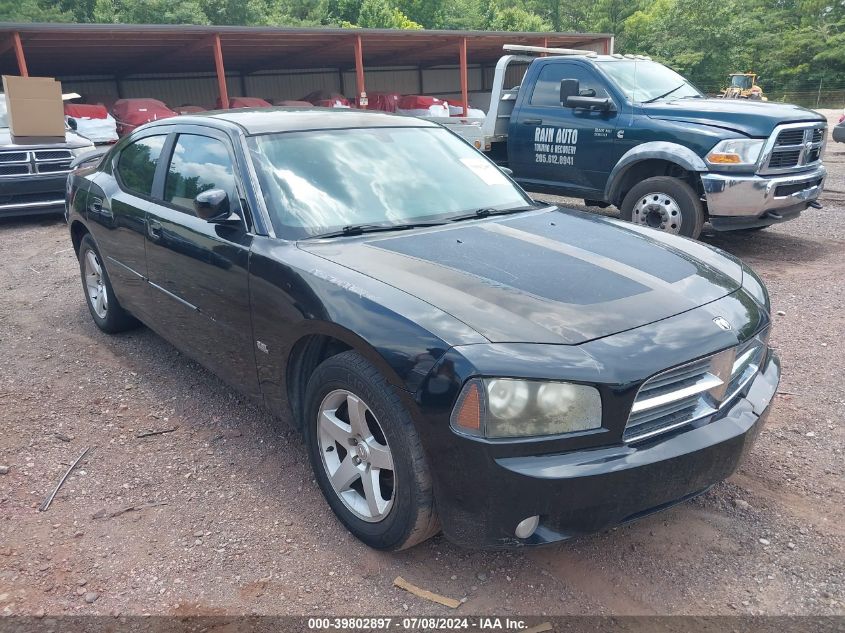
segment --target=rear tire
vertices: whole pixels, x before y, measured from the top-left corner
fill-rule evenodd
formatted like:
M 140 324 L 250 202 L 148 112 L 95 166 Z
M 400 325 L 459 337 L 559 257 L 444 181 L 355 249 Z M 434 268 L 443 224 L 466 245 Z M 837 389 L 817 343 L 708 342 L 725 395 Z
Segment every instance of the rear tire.
M 695 239 L 700 236 L 704 223 L 704 209 L 701 201 L 692 187 L 684 181 L 673 177 L 659 176 L 644 180 L 633 187 L 626 195 L 621 206 L 621 218 L 645 226 Z
M 89 311 L 97 327 L 104 332 L 111 334 L 117 333 L 137 327 L 140 323 L 122 308 L 116 297 L 101 256 L 94 240 L 90 234 L 85 234 L 81 240 L 78 256 L 84 294 Z
M 440 531 L 435 513 L 432 480 L 419 437 L 410 415 L 393 389 L 376 368 L 357 352 L 347 351 L 328 359 L 318 366 L 308 381 L 303 428 L 307 449 L 317 481 L 329 505 L 346 528 L 361 541 L 375 549 L 397 551 L 420 543 Z

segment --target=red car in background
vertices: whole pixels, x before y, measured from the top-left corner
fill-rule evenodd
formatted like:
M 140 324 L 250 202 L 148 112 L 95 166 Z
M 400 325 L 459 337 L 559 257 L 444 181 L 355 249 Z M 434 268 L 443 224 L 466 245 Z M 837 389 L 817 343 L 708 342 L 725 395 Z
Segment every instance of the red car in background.
M 177 116 L 177 113 L 172 110 L 159 100 L 147 98 L 129 98 L 116 101 L 112 109 L 112 113 L 117 123 L 117 131 L 121 138 L 141 125 L 148 122 Z
M 230 97 L 228 106 L 230 109 L 243 108 L 259 108 L 272 107 L 272 104 L 264 99 L 255 97 Z M 222 109 L 222 101 L 218 97 L 216 104 L 217 109 Z

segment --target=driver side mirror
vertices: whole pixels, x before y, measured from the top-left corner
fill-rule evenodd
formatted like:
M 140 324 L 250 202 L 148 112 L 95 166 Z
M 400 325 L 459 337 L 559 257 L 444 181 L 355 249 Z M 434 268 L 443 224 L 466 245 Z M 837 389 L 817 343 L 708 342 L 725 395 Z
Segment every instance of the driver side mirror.
M 560 103 L 565 106 L 569 97 L 580 95 L 580 87 L 578 79 L 562 79 L 560 83 Z
M 196 196 L 193 203 L 196 215 L 200 218 L 212 223 L 230 223 L 234 221 L 240 221 L 238 214 L 231 212 L 228 194 L 223 189 L 211 189 L 200 193 Z
M 78 127 L 78 123 L 77 123 L 76 119 L 72 118 L 73 117 L 69 117 L 66 119 L 68 127 L 69 128 L 73 131 L 77 131 Z

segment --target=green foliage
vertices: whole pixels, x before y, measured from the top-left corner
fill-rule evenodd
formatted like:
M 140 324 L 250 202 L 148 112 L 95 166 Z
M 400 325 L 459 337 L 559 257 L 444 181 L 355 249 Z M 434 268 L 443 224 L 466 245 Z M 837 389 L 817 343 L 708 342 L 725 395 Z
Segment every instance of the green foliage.
M 511 6 L 503 9 L 496 9 L 494 12 L 488 25 L 489 30 L 498 31 L 551 31 L 551 24 L 539 16 L 518 7 Z
M 588 31 L 613 33 L 619 53 L 646 53 L 671 66 L 711 93 L 726 85 L 729 72 L 756 72 L 764 90 L 810 91 L 822 86 L 843 86 L 845 77 L 845 0 L 0 0 L 0 15 L 9 22 L 44 22 L 171 23 L 232 25 L 331 26 L 408 29 L 431 28 L 473 30 L 533 31 Z
M 407 29 L 421 29 L 424 27 L 410 19 L 400 10 L 391 6 L 387 0 L 363 0 L 358 17 L 357 26 L 364 28 Z

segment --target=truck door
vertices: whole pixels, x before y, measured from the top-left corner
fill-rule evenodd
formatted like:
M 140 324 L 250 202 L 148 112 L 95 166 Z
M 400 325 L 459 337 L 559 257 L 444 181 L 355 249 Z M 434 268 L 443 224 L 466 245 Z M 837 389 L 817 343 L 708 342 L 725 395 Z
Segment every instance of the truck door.
M 516 117 L 512 118 L 508 138 L 508 150 L 510 165 L 519 181 L 530 190 L 533 185 L 543 189 L 561 187 L 572 195 L 588 198 L 602 198 L 606 181 L 615 160 L 613 145 L 616 138 L 618 112 L 604 112 L 562 106 L 560 100 L 560 82 L 564 79 L 578 79 L 580 96 L 611 97 L 605 86 L 605 80 L 592 69 L 578 62 L 554 60 L 541 66 L 533 86 L 527 85 Z

